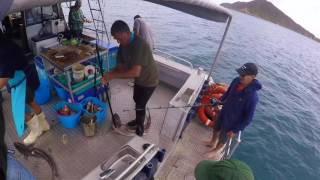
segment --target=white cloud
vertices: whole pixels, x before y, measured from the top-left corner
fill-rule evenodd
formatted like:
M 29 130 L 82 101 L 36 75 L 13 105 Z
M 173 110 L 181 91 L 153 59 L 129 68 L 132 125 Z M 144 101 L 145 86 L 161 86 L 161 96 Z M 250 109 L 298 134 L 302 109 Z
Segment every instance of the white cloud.
M 290 17 L 296 22 L 315 35 L 320 38 L 320 25 L 319 21 L 320 17 L 320 0 L 271 0 L 267 0 L 271 2 L 280 9 L 286 14 Z M 224 2 L 228 2 L 230 3 L 238 1 L 243 1 L 247 2 L 252 0 L 215 0 L 215 2 L 219 4 Z

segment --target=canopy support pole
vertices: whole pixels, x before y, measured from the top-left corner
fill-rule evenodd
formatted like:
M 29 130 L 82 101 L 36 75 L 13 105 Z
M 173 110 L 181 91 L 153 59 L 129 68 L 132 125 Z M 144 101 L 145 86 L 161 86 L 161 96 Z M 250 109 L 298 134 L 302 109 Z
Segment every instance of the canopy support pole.
M 212 65 L 210 69 L 209 74 L 207 78 L 207 82 L 208 82 L 213 72 L 214 67 L 217 62 L 218 59 L 222 48 L 222 46 L 226 37 L 228 31 L 231 23 L 232 18 L 230 16 L 228 19 L 227 25 L 225 30 L 221 41 L 217 52 Z

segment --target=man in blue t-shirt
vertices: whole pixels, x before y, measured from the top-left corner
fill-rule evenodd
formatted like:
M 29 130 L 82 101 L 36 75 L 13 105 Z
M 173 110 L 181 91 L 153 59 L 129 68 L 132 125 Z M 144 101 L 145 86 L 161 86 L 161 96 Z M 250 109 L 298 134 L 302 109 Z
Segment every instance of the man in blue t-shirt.
M 215 126 L 212 138 L 208 145 L 212 147 L 210 151 L 205 155 L 210 158 L 215 156 L 222 148 L 226 143 L 229 138 L 233 138 L 239 131 L 243 131 L 245 127 L 249 125 L 252 120 L 257 104 L 259 100 L 258 96 L 257 91 L 261 89 L 262 87 L 260 83 L 256 78 L 257 73 L 258 75 L 258 70 L 257 66 L 253 63 L 247 63 L 235 70 L 238 72 L 239 76 L 234 79 L 230 85 L 226 93 L 222 96 L 221 101 L 223 106 L 219 115 L 216 126 Z

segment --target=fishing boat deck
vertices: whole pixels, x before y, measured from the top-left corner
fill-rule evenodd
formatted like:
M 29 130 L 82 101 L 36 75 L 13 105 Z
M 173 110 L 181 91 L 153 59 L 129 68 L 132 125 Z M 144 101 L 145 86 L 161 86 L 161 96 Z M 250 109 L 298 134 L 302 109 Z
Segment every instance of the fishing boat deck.
M 180 180 L 195 180 L 194 174 L 194 170 L 197 164 L 203 160 L 207 158 L 202 155 L 210 149 L 201 142 L 208 139 L 211 135 L 212 130 L 205 126 L 199 123 L 198 119 L 194 119 L 188 126 L 183 134 L 183 138 L 179 140 L 175 147 L 168 158 L 165 164 L 161 169 L 157 175 L 156 179 L 163 180 L 173 180 L 171 179 Z M 222 155 L 221 154 L 214 158 L 216 160 L 220 159 Z
M 51 124 L 51 129 L 40 137 L 36 142 L 35 146 L 44 150 L 53 157 L 57 165 L 58 171 L 60 176 L 56 179 L 65 179 L 67 180 L 80 179 L 105 160 L 109 158 L 132 138 L 115 133 L 110 129 L 111 125 L 111 117 L 109 113 L 107 120 L 102 126 L 98 127 L 97 134 L 93 137 L 85 137 L 80 126 L 74 129 L 65 129 L 57 121 L 56 114 L 53 109 L 53 106 L 58 100 L 55 96 L 48 104 L 41 106 Z M 128 86 L 128 80 L 116 80 L 111 83 L 112 104 L 114 111 L 118 113 L 123 123 L 130 121 L 135 115 L 135 111 L 122 111 L 125 109 L 134 109 L 134 103 L 131 95 L 133 87 Z M 51 170 L 47 162 L 41 159 L 35 158 L 30 158 L 26 159 L 16 150 L 16 157 L 31 170 L 34 175 L 39 179 L 49 179 L 51 176 Z M 10 97 L 8 93 L 3 92 L 4 100 L 3 104 L 6 123 L 6 141 L 10 149 L 14 149 L 13 142 L 20 141 L 16 134 L 12 118 Z M 160 84 L 155 91 L 149 102 L 148 106 L 152 107 L 159 106 L 166 106 L 177 90 L 164 84 Z M 164 116 L 165 110 L 151 110 L 152 123 L 148 133 L 143 137 L 149 141 L 157 144 L 160 142 L 159 135 L 160 130 Z M 168 147 L 171 144 L 167 143 Z
M 111 116 L 109 112 L 106 122 L 103 125 L 98 127 L 95 137 L 85 137 L 80 126 L 74 129 L 66 129 L 58 123 L 56 114 L 53 109 L 53 105 L 59 101 L 58 97 L 53 97 L 49 103 L 41 106 L 51 124 L 51 129 L 40 137 L 36 142 L 35 146 L 44 150 L 51 155 L 56 163 L 58 171 L 60 176 L 55 179 L 65 179 L 67 180 L 80 179 L 104 161 L 108 159 L 133 137 L 120 135 L 111 130 Z M 165 117 L 166 109 L 157 109 L 155 110 L 150 110 L 152 123 L 144 138 L 150 142 L 157 144 L 162 148 L 165 148 L 169 153 L 175 146 L 176 148 L 173 152 L 168 154 L 166 163 L 161 167 L 161 171 L 158 174 L 156 179 L 184 179 L 187 177 L 192 178 L 195 165 L 204 158 L 200 155 L 205 151 L 205 146 L 199 146 L 199 142 L 194 139 L 208 137 L 210 133 L 207 128 L 203 126 L 197 121 L 192 121 L 184 134 L 184 138 L 176 144 L 169 140 L 160 136 L 161 128 Z M 114 112 L 118 113 L 123 124 L 131 120 L 135 117 L 134 104 L 132 97 L 133 86 L 132 88 L 128 80 L 115 80 L 111 82 L 112 105 Z M 16 150 L 16 157 L 31 170 L 36 177 L 41 180 L 49 179 L 51 176 L 51 168 L 45 160 L 31 157 L 26 159 Z M 147 107 L 167 106 L 169 102 L 177 92 L 177 89 L 163 83 L 161 83 L 156 89 L 149 102 Z M 8 93 L 3 92 L 4 100 L 3 104 L 6 123 L 6 141 L 10 149 L 15 149 L 12 142 L 21 141 L 17 137 L 12 119 L 11 106 L 10 98 Z

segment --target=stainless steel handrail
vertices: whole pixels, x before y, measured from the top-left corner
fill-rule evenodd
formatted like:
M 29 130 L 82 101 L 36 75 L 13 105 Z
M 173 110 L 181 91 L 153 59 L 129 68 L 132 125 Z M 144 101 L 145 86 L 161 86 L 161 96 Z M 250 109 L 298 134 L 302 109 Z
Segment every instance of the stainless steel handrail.
M 149 151 L 155 147 L 155 144 L 150 144 L 150 145 L 137 159 L 131 164 L 130 165 L 127 169 L 124 170 L 119 176 L 115 178 L 115 180 L 119 180 L 125 176 L 136 164 L 138 164 L 139 161 L 144 157 L 145 157 L 146 154 L 150 152 Z
M 171 57 L 177 60 L 181 61 L 185 63 L 192 69 L 193 69 L 193 64 L 187 60 L 184 59 L 174 55 L 164 52 L 158 49 L 154 49 L 154 52 L 158 53 L 157 52 L 165 55 L 169 57 L 166 57 L 164 58 L 174 61 L 174 60 L 168 58 Z
M 237 136 L 237 139 L 232 138 L 231 137 L 228 141 L 226 146 L 224 150 L 224 154 L 222 158 L 223 160 L 226 159 L 230 159 L 231 157 L 234 153 L 236 149 L 239 145 L 241 142 L 241 132 L 240 130 Z M 237 142 L 233 143 L 234 139 Z
M 231 158 L 231 157 L 234 153 L 237 148 L 241 142 L 241 131 L 239 131 L 237 138 L 235 143 L 231 149 L 228 158 L 227 156 L 228 159 Z

